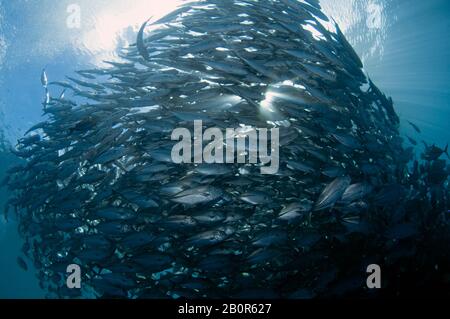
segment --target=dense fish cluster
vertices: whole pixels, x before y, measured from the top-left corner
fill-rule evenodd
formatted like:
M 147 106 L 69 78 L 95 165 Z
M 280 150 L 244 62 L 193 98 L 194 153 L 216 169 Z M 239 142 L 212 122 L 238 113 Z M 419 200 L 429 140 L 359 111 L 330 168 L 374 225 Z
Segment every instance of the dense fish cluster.
M 42 84 L 46 90 L 44 109 L 49 119 L 32 127 L 12 152 L 24 159 L 22 165 L 12 168 L 6 182 L 15 195 L 10 202 L 18 214 L 21 233 L 26 241 L 23 251 L 34 262 L 42 286 L 53 297 L 195 298 L 234 297 L 301 298 L 369 292 L 366 288 L 366 265 L 377 263 L 398 270 L 386 276 L 385 286 L 394 288 L 402 269 L 396 266 L 412 257 L 419 267 L 448 261 L 438 246 L 428 247 L 428 243 L 448 244 L 449 168 L 441 158 L 445 151 L 428 145 L 423 161 L 410 163 L 414 156 L 413 148 L 406 149 L 398 132 L 399 122 L 391 101 L 364 74 L 362 63 L 338 27 L 323 14 L 317 0 L 209 0 L 188 3 L 156 22 L 147 21 L 138 33 L 136 44 L 122 50 L 120 62 L 108 62 L 108 68 L 77 71 L 80 77 L 56 82 L 43 71 Z M 205 128 L 280 128 L 280 169 L 275 175 L 261 175 L 258 164 L 173 164 L 171 132 L 178 127 L 192 128 L 194 120 L 201 120 Z M 67 264 L 80 264 L 82 271 L 82 290 L 69 290 L 65 284 Z M 59 86 L 66 90 L 58 97 L 54 97 Z

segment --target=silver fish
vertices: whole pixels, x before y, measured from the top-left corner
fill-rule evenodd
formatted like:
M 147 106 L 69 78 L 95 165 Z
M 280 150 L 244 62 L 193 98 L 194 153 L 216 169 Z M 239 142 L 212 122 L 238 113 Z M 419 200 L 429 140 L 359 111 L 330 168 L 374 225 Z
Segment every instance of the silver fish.
M 351 178 L 347 176 L 343 177 L 338 177 L 326 187 L 320 195 L 316 202 L 314 207 L 314 211 L 318 211 L 326 209 L 332 207 L 335 203 L 341 199 L 345 191 L 351 182 Z

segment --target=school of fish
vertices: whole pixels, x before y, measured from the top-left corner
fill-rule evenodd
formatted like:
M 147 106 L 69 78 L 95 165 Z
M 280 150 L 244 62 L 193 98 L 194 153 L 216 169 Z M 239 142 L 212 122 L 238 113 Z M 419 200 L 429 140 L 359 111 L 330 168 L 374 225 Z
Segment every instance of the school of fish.
M 450 170 L 444 157 L 448 149 L 427 145 L 421 159 L 399 134 L 400 122 L 391 99 L 384 95 L 368 77 L 359 58 L 337 25 L 323 14 L 317 0 L 207 0 L 186 3 L 158 21 L 146 21 L 138 32 L 136 43 L 120 51 L 121 62 L 107 62 L 109 67 L 77 71 L 78 77 L 56 82 L 43 70 L 41 80 L 45 93 L 43 108 L 47 119 L 31 128 L 11 151 L 24 161 L 10 170 L 6 183 L 13 194 L 8 206 L 15 208 L 25 244 L 18 264 L 27 269 L 26 259 L 33 263 L 42 287 L 50 298 L 88 297 L 97 298 L 310 298 L 328 296 L 368 295 L 365 266 L 378 263 L 397 272 L 384 276 L 386 287 L 396 291 L 403 265 L 413 260 L 419 269 L 437 265 L 448 270 L 450 234 L 448 177 Z M 192 127 L 194 120 L 201 120 L 205 128 L 280 128 L 279 171 L 273 175 L 261 175 L 259 164 L 174 164 L 171 158 L 171 132 L 178 127 Z M 82 270 L 82 290 L 66 288 L 66 269 L 69 264 L 79 264 Z

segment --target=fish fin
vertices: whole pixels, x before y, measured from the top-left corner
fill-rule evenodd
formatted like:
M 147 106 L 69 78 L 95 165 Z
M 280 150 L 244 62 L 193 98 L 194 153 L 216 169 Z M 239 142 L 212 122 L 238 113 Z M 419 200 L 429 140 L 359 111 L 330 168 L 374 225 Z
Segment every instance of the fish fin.
M 450 160 L 450 154 L 449 156 L 448 150 L 449 144 L 447 144 L 444 150 L 444 152 L 447 156 Z
M 136 43 L 139 54 L 147 61 L 150 61 L 150 59 L 148 51 L 144 44 L 143 34 L 146 27 L 148 23 L 153 17 L 151 17 L 146 21 L 144 22 L 139 31 L 137 36 L 137 40 Z

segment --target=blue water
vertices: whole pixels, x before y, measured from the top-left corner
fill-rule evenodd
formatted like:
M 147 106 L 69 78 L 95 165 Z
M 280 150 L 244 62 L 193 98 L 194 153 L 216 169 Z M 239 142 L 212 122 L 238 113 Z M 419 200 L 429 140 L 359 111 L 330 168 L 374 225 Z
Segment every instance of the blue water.
M 132 7 L 127 0 L 115 0 L 77 1 L 81 9 L 81 24 L 79 29 L 71 29 L 66 26 L 67 6 L 74 1 L 34 0 L 0 1 L 0 130 L 11 144 L 32 125 L 42 120 L 41 103 L 43 95 L 40 79 L 41 70 L 45 67 L 51 80 L 63 80 L 65 75 L 72 75 L 74 70 L 102 65 L 102 59 L 114 59 L 115 48 L 133 41 L 139 24 L 151 15 L 161 15 L 175 6 L 176 0 L 164 1 L 163 6 L 159 0 L 134 0 Z M 450 139 L 449 125 L 450 111 L 450 2 L 446 0 L 327 0 L 322 2 L 326 12 L 338 21 L 348 38 L 364 61 L 366 70 L 380 89 L 394 99 L 395 107 L 403 122 L 402 132 L 418 139 L 444 146 Z M 20 254 L 21 241 L 13 219 L 8 223 L 0 216 L 0 298 L 41 298 L 46 294 L 38 287 L 32 268 L 25 272 L 18 267 L 16 259 Z M 0 157 L 0 178 L 4 173 L 5 168 L 15 160 L 2 151 Z M 423 134 L 419 137 L 405 121 L 409 120 L 421 127 Z M 7 195 L 2 188 L 0 194 L 0 208 L 4 203 Z M 56 96 L 61 92 L 50 92 Z

